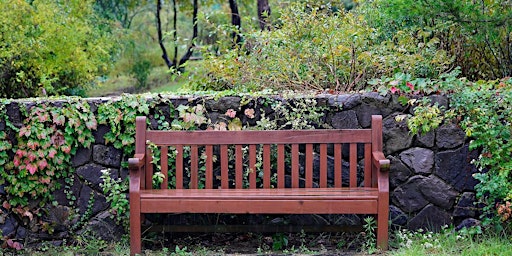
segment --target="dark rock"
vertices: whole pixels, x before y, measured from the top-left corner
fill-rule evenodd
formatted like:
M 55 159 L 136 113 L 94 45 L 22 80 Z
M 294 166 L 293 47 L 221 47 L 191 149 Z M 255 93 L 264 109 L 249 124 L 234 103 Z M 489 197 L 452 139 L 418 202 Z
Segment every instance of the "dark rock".
M 82 232 L 89 232 L 98 238 L 105 241 L 112 242 L 119 241 L 122 237 L 124 233 L 124 229 L 120 226 L 116 224 L 112 216 L 108 211 L 104 211 L 96 216 L 87 224 Z
M 361 95 L 359 94 L 344 94 L 336 96 L 329 98 L 329 104 L 332 106 L 341 106 L 343 110 L 348 110 L 353 108 L 361 104 Z
M 0 230 L 3 237 L 9 237 L 14 235 L 18 227 L 18 223 L 15 217 L 11 214 L 6 213 L 2 213 L 1 215 L 0 213 Z
M 401 153 L 400 156 L 401 160 L 410 168 L 417 174 L 429 174 L 432 172 L 432 168 L 434 164 L 434 153 L 432 150 L 423 148 L 411 148 Z
M 92 132 L 95 139 L 95 143 L 98 144 L 104 145 L 106 144 L 105 137 L 104 139 L 105 134 L 109 132 L 111 128 L 104 124 L 100 124 L 96 127 L 98 128 Z
M 389 181 L 391 189 L 393 189 L 404 183 L 412 174 L 411 170 L 404 164 L 400 160 L 399 158 L 392 156 L 387 156 L 390 161 Z
M 332 115 L 331 120 L 331 124 L 333 128 L 338 129 L 357 129 L 359 126 L 357 119 L 356 112 L 352 110 L 348 110 L 350 111 L 346 111 L 338 112 Z
M 118 168 L 120 167 L 122 154 L 122 150 L 117 149 L 109 146 L 99 145 L 94 145 L 93 150 L 93 161 L 99 164 L 111 167 Z
M 413 230 L 423 229 L 436 232 L 440 231 L 442 227 L 451 223 L 452 222 L 450 214 L 440 208 L 433 205 L 428 205 L 417 214 L 417 215 L 412 218 L 408 224 L 408 229 Z
M 454 209 L 453 216 L 456 217 L 475 217 L 478 209 L 476 205 L 475 204 L 476 200 L 475 193 L 471 192 L 464 192 L 459 199 Z
M 467 145 L 459 149 L 441 152 L 435 155 L 435 174 L 459 191 L 469 190 L 473 190 L 478 181 L 471 176 L 478 171 L 476 167 L 470 163 L 472 159 L 476 159 L 479 154 L 475 151 L 469 152 Z
M 431 100 L 431 104 L 435 104 L 436 103 L 441 107 L 445 107 L 445 109 L 448 108 L 449 104 L 448 98 L 444 95 L 438 95 L 434 94 L 427 97 Z
M 468 219 L 464 219 L 460 224 L 456 226 L 455 230 L 458 231 L 459 231 L 465 228 L 468 229 L 472 227 L 479 226 L 481 226 L 481 221 L 478 220 L 473 218 L 466 218 Z
M 21 240 L 26 239 L 28 234 L 29 234 L 28 230 L 24 227 L 23 226 L 19 226 L 16 231 L 16 234 L 15 238 Z
M 464 144 L 465 140 L 465 132 L 454 124 L 446 124 L 441 126 L 437 129 L 436 136 L 436 144 L 438 148 L 445 149 L 450 149 L 458 147 Z
M 384 147 L 384 151 L 385 155 L 390 155 L 396 152 L 409 148 L 412 144 L 413 139 L 413 135 L 409 132 L 405 119 L 398 123 L 395 119 L 395 115 L 391 115 L 383 120 L 383 131 Z
M 92 153 L 92 149 L 91 148 L 87 148 L 82 147 L 78 148 L 76 154 L 71 158 L 72 167 L 76 168 L 77 167 L 85 164 L 89 162 L 91 158 Z
M 371 116 L 374 115 L 381 115 L 382 113 L 382 109 L 383 108 L 372 105 L 363 103 L 355 108 L 354 107 L 354 111 L 356 111 L 357 115 L 357 119 L 362 128 L 369 128 L 371 125 Z
M 232 109 L 236 111 L 240 109 L 240 105 L 241 99 L 240 97 L 223 97 L 217 100 L 212 99 L 210 100 L 206 100 L 205 105 L 206 109 L 219 112 L 222 113 L 226 112 L 228 109 Z
M 389 95 L 384 96 L 377 92 L 370 92 L 362 94 L 362 101 L 365 103 L 376 105 L 386 105 L 389 103 L 390 99 Z
M 428 205 L 428 201 L 421 192 L 420 185 L 423 181 L 424 177 L 418 175 L 411 178 L 404 184 L 400 186 L 391 193 L 391 199 L 393 204 L 397 206 L 405 212 L 409 213 L 417 211 Z
M 419 134 L 416 136 L 416 140 L 415 144 L 420 146 L 421 147 L 431 148 L 434 147 L 435 143 L 435 132 L 433 131 L 431 131 L 424 134 Z
M 76 172 L 79 177 L 85 180 L 91 184 L 94 189 L 100 190 L 100 188 L 99 184 L 103 182 L 102 177 L 101 179 L 102 171 L 103 170 L 108 169 L 104 167 L 96 164 L 88 164 L 81 167 L 77 168 Z M 110 171 L 110 176 L 114 179 L 118 179 L 117 172 Z
M 53 228 L 54 232 L 62 232 L 68 230 L 68 229 L 70 225 L 70 214 L 72 210 L 68 207 L 64 206 L 57 205 L 59 206 L 48 206 L 45 212 L 47 213 L 44 219 L 49 225 Z
M 389 215 L 391 222 L 391 226 L 394 228 L 398 228 L 405 227 L 405 224 L 406 226 L 408 220 L 408 216 L 401 210 L 397 207 L 393 205 L 390 205 L 389 208 Z
M 458 194 L 456 191 L 443 181 L 434 175 L 432 175 L 427 178 L 423 179 L 419 185 L 421 190 L 421 192 L 428 201 L 446 210 L 450 209 L 453 205 Z
M 220 118 L 225 114 L 221 114 L 217 112 L 209 112 L 208 114 L 208 118 L 212 121 L 210 122 L 214 124 L 220 121 L 225 121 L 225 118 Z
M 0 187 L 0 195 L 6 195 L 5 188 L 5 184 L 1 184 Z
M 19 104 L 15 102 L 10 102 L 10 103 L 6 105 L 6 114 L 9 118 L 9 121 L 15 126 L 19 128 L 20 128 L 23 126 L 22 121 L 22 116 L 20 110 Z
M 79 195 L 82 188 L 82 184 L 76 176 L 73 176 L 73 180 L 71 186 L 67 184 L 66 183 L 62 178 L 58 181 L 61 185 L 61 188 L 53 193 L 56 202 L 60 205 L 66 206 L 70 206 L 74 203 L 72 197 L 78 198 Z
M 77 205 L 79 210 L 80 215 L 83 215 L 90 208 L 90 214 L 93 216 L 104 210 L 108 209 L 110 205 L 106 201 L 106 197 L 98 193 L 93 190 L 88 186 L 83 186 L 79 197 L 77 201 Z M 92 205 L 89 204 L 92 203 Z

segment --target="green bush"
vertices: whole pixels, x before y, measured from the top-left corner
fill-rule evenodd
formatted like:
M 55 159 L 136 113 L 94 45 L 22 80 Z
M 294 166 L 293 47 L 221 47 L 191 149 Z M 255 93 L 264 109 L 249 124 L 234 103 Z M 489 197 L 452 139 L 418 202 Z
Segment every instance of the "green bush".
M 268 88 L 280 90 L 284 89 L 307 90 L 313 89 L 317 90 L 332 89 L 338 91 L 360 90 L 366 87 L 367 80 L 376 76 L 387 75 L 392 76 L 396 71 L 406 72 L 416 76 L 425 76 L 438 75 L 450 68 L 453 59 L 443 50 L 438 50 L 438 41 L 428 38 L 428 35 L 413 37 L 406 33 L 400 33 L 388 41 L 378 40 L 376 31 L 366 23 L 363 16 L 355 12 L 336 11 L 301 3 L 295 3 L 289 5 L 281 14 L 277 29 L 270 31 L 256 31 L 245 34 L 245 44 L 238 49 L 226 50 L 220 52 L 206 52 L 202 68 L 208 74 L 193 82 L 190 88 L 196 90 L 218 90 L 233 89 L 243 91 L 256 91 Z
M 365 19 L 371 27 L 376 28 L 378 39 L 384 42 L 391 40 L 399 33 L 406 33 L 409 37 L 424 38 L 429 42 L 435 42 L 435 49 L 444 51 L 455 59 L 456 65 L 461 67 L 464 76 L 474 81 L 481 79 L 497 79 L 512 75 L 512 56 L 510 52 L 512 25 L 512 7 L 510 1 L 497 0 L 481 1 L 459 0 L 450 1 L 440 0 L 423 1 L 405 0 L 373 0 L 364 2 L 358 11 L 364 15 Z
M 114 48 L 113 39 L 110 35 L 109 26 L 96 17 L 91 9 L 93 0 L 83 1 L 74 0 L 65 2 L 59 1 L 26 1 L 8 0 L 0 2 L 0 67 L 0 97 L 21 98 L 42 95 L 55 95 L 81 92 L 75 88 L 84 88 L 90 85 L 98 75 L 105 74 L 111 62 L 111 54 Z

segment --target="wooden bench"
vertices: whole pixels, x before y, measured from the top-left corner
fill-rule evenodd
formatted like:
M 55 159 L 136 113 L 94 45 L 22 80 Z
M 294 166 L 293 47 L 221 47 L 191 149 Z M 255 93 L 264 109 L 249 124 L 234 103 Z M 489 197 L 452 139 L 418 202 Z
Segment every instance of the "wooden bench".
M 377 214 L 377 246 L 385 250 L 388 246 L 388 225 L 389 203 L 388 172 L 390 163 L 382 152 L 382 116 L 372 116 L 372 129 L 319 130 L 239 131 L 160 131 L 146 130 L 146 117 L 136 117 L 136 146 L 134 158 L 129 158 L 130 180 L 130 245 L 131 255 L 141 253 L 141 221 L 144 213 L 217 213 L 242 214 Z M 153 189 L 152 179 L 154 169 L 160 165 L 163 181 L 159 189 Z M 347 172 L 342 170 L 342 161 L 350 164 L 348 177 Z M 363 169 L 364 181 L 358 182 L 358 169 Z M 334 173 L 331 185 L 328 181 L 328 170 Z M 361 158 L 364 158 L 364 168 L 358 167 Z M 349 180 L 348 186 L 342 186 L 342 181 Z M 168 172 L 175 177 L 168 177 Z M 334 162 L 334 168 L 329 168 Z

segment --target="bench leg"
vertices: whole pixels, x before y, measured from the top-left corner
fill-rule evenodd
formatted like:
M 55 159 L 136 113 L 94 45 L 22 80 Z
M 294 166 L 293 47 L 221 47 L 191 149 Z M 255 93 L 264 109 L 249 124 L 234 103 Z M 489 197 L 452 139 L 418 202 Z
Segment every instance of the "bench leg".
M 130 210 L 130 255 L 131 255 L 141 254 L 142 247 L 141 236 L 141 215 L 140 211 L 134 210 Z
M 382 211 L 378 213 L 377 222 L 377 248 L 378 248 L 382 250 L 387 250 L 388 248 L 388 236 L 389 236 L 388 232 L 388 227 L 389 211 Z

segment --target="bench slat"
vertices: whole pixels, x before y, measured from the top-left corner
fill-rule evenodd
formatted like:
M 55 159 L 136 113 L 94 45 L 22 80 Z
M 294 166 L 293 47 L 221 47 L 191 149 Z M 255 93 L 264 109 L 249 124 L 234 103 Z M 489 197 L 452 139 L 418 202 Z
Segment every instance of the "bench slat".
M 312 188 L 313 180 L 313 144 L 306 144 L 306 153 L 305 151 L 306 156 L 306 160 L 305 164 L 306 172 L 305 176 L 306 178 L 306 182 L 305 187 L 308 188 Z
M 207 189 L 212 189 L 213 187 L 213 146 L 211 145 L 207 145 L 205 146 L 206 160 L 206 170 L 205 174 L 206 184 L 205 184 Z
M 150 130 L 146 132 L 146 139 L 158 145 L 165 145 L 182 144 L 190 145 L 194 144 L 201 145 L 210 144 L 219 145 L 226 144 L 224 145 L 240 144 L 244 145 L 255 144 L 292 144 L 298 141 L 302 143 L 371 143 L 371 129 L 345 130 L 332 130 L 291 130 L 269 131 L 176 131 L 156 131 Z
M 243 154 L 242 145 L 236 145 L 235 148 L 235 155 L 236 159 L 235 166 L 235 185 L 236 189 L 240 189 L 243 188 Z
M 252 189 L 256 188 L 256 178 L 257 174 L 256 165 L 256 145 L 252 144 L 253 145 L 249 145 L 249 180 L 250 186 L 248 186 Z
M 308 197 L 321 199 L 322 198 L 337 198 L 345 200 L 356 199 L 374 199 L 378 197 L 378 189 L 358 187 L 359 188 L 296 188 L 274 189 L 269 190 L 261 189 L 243 189 L 239 190 L 233 189 L 194 189 L 172 190 L 162 190 L 158 189 L 146 190 L 140 191 L 142 201 L 150 198 L 155 199 L 165 199 L 170 197 L 177 198 L 198 198 L 213 199 L 215 198 L 219 200 L 228 199 L 245 199 L 250 200 L 267 199 L 286 200 L 294 198 L 308 198 Z
M 371 144 L 368 143 L 364 145 L 365 152 L 364 155 L 364 186 L 367 187 L 371 187 L 372 183 L 372 177 L 371 154 Z
M 327 144 L 321 144 L 320 147 L 320 187 L 323 188 L 327 187 Z
M 183 146 L 181 145 L 177 145 L 175 146 L 176 154 L 176 168 L 175 172 L 176 178 L 176 189 L 182 189 L 183 187 Z
M 229 187 L 229 179 L 228 175 L 229 171 L 229 163 L 228 146 L 226 145 L 222 145 L 220 146 L 221 152 L 221 188 L 226 189 L 230 188 Z
M 196 189 L 198 188 L 198 164 L 199 160 L 198 153 L 198 147 L 197 145 L 194 145 L 190 146 L 190 163 L 191 161 L 190 169 L 191 173 L 190 174 L 190 181 L 189 188 Z
M 334 159 L 335 171 L 334 186 L 337 187 L 342 187 L 342 145 L 340 144 L 335 144 L 334 147 Z
M 141 201 L 141 213 L 149 212 L 154 213 L 187 213 L 191 212 L 198 213 L 212 213 L 253 214 L 257 213 L 272 214 L 337 214 L 341 213 L 348 214 L 377 214 L 377 200 L 367 200 L 359 198 L 352 200 L 341 199 L 337 200 L 307 200 L 303 198 L 298 198 L 287 200 L 277 200 L 273 199 L 263 200 L 249 200 L 245 199 L 231 200 L 225 198 L 221 200 L 197 199 L 187 198 L 183 200 L 172 198 L 163 201 L 159 200 L 145 200 Z
M 291 155 L 291 162 L 292 160 L 291 167 L 292 171 L 291 175 L 292 181 L 292 188 L 299 188 L 299 145 L 297 144 L 292 144 Z
M 271 149 L 270 145 L 266 144 L 267 145 L 263 145 L 263 187 L 266 188 L 270 188 L 271 186 Z
M 278 146 L 277 144 L 278 154 L 278 188 L 285 188 L 285 153 L 284 146 L 283 144 L 279 144 Z
M 160 151 L 161 153 L 161 172 L 164 176 L 161 186 L 161 189 L 167 189 L 168 183 L 168 148 L 167 146 L 163 146 Z
M 152 183 L 153 167 L 152 163 L 153 159 L 151 152 L 151 151 L 148 147 L 146 150 L 146 160 L 145 167 L 146 165 L 146 170 L 145 174 L 143 178 L 144 180 L 143 182 L 146 189 L 151 189 L 152 187 Z
M 350 154 L 349 158 L 350 170 L 350 181 L 349 183 L 350 187 L 356 187 L 358 186 L 357 181 L 357 144 L 355 143 L 351 143 L 350 146 Z

